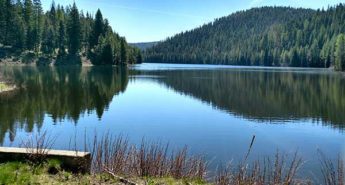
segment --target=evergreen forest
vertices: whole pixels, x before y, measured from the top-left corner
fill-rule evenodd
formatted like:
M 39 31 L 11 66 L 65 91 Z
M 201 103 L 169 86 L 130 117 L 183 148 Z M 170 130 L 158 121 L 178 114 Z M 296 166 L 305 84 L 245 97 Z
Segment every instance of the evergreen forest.
M 35 62 L 41 65 L 47 65 L 53 63 L 57 65 L 79 65 L 86 60 L 94 65 L 124 65 L 128 64 L 141 63 L 142 58 L 139 49 L 131 46 L 127 43 L 125 38 L 118 35 L 109 24 L 108 20 L 104 18 L 100 10 L 97 11 L 95 15 L 78 10 L 76 4 L 65 7 L 57 5 L 53 2 L 49 11 L 44 12 L 40 0 L 0 0 L 0 60 L 3 61 L 29 63 Z
M 338 5 L 324 9 L 315 10 L 299 8 L 283 7 L 264 7 L 241 11 L 219 19 L 195 29 L 178 34 L 159 43 L 145 51 L 145 62 L 183 63 L 198 64 L 211 64 L 257 66 L 279 66 L 302 67 L 317 67 L 324 68 L 333 67 L 337 70 L 345 70 L 345 7 L 342 3 Z

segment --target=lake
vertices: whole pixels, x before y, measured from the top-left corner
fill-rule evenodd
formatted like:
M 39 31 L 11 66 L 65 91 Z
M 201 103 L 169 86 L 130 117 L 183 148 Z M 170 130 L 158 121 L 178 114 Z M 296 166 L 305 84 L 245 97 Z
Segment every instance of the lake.
M 58 149 L 69 149 L 76 144 L 78 149 L 83 149 L 86 137 L 89 143 L 97 135 L 109 134 L 126 136 L 134 143 L 140 143 L 143 137 L 149 141 L 168 142 L 174 148 L 180 148 L 186 145 L 192 154 L 204 154 L 212 166 L 230 161 L 243 159 L 254 134 L 256 139 L 250 155 L 250 160 L 274 155 L 277 151 L 290 156 L 297 152 L 305 161 L 303 172 L 314 178 L 319 175 L 319 150 L 332 159 L 345 155 L 345 78 L 343 74 L 324 69 L 278 68 L 240 67 L 196 65 L 142 64 L 127 69 L 98 67 L 63 67 L 59 68 L 15 67 L 1 67 L 0 72 L 4 78 L 9 79 L 21 88 L 13 93 L 0 96 L 0 143 L 4 146 L 17 146 L 36 133 L 46 132 L 57 138 L 54 147 Z

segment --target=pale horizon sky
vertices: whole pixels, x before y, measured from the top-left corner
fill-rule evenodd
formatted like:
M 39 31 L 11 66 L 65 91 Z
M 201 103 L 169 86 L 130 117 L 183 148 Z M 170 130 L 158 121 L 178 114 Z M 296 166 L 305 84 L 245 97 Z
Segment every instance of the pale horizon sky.
M 332 6 L 340 3 L 344 3 L 344 0 L 240 0 L 242 1 L 234 0 L 98 0 L 94 1 L 88 0 L 75 0 L 79 10 L 87 11 L 94 14 L 98 8 L 102 11 L 103 17 L 108 19 L 114 30 L 122 36 L 126 37 L 128 42 L 146 42 L 163 40 L 178 33 L 195 28 L 212 21 L 216 18 L 226 16 L 237 11 L 249 9 L 254 7 L 267 6 L 287 6 L 309 8 L 317 9 L 320 8 L 326 8 L 330 5 Z M 45 11 L 49 9 L 53 0 L 41 0 Z M 55 4 L 68 5 L 73 3 L 73 0 L 55 0 Z

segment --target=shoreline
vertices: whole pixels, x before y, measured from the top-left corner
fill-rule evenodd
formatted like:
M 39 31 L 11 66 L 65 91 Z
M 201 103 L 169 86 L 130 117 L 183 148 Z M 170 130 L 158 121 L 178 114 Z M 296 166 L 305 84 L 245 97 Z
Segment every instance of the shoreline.
M 94 145 L 90 152 L 85 152 L 74 150 L 65 151 L 59 150 L 53 150 L 45 146 L 27 146 L 23 148 L 17 148 L 7 147 L 0 149 L 0 184 L 5 184 L 9 183 L 13 184 L 17 182 L 16 174 L 20 169 L 19 179 L 28 176 L 34 176 L 29 180 L 45 179 L 46 182 L 54 183 L 73 184 L 77 182 L 85 184 L 120 184 L 134 185 L 145 184 L 154 181 L 159 184 L 181 184 L 181 182 L 187 182 L 184 184 L 217 185 L 245 184 L 318 184 L 322 181 L 331 181 L 341 185 L 345 182 L 343 170 L 345 166 L 343 159 L 339 157 L 337 161 L 333 162 L 321 153 L 320 154 L 321 159 L 319 168 L 323 175 L 321 178 L 313 178 L 306 174 L 301 174 L 300 171 L 304 166 L 305 161 L 296 153 L 290 156 L 277 152 L 274 158 L 263 158 L 251 162 L 247 160 L 251 152 L 251 145 L 245 158 L 241 161 L 237 161 L 234 166 L 221 165 L 221 168 L 210 171 L 209 166 L 210 161 L 206 161 L 202 155 L 190 155 L 187 148 L 182 149 L 178 149 L 176 153 L 166 153 L 170 146 L 161 145 L 157 145 L 143 141 L 141 147 L 136 148 L 129 144 L 127 139 L 120 138 L 111 139 L 107 135 L 105 139 L 100 141 Z M 37 136 L 37 141 L 46 140 L 43 136 Z M 14 177 L 9 179 L 1 178 L 5 174 Z M 69 175 L 69 179 L 60 179 L 65 175 Z M 33 173 L 38 168 L 40 173 Z M 252 144 L 256 138 L 253 137 Z M 9 168 L 15 165 L 14 169 Z
M 6 58 L 4 59 L 0 59 L 0 66 L 55 66 L 56 61 L 54 61 L 54 60 L 50 62 L 46 65 L 43 65 L 37 64 L 37 59 L 33 59 L 32 61 L 28 62 L 23 62 L 20 60 L 13 60 L 13 58 Z M 94 66 L 91 62 L 90 60 L 85 57 L 81 57 L 81 65 L 79 66 L 85 66 L 87 67 Z

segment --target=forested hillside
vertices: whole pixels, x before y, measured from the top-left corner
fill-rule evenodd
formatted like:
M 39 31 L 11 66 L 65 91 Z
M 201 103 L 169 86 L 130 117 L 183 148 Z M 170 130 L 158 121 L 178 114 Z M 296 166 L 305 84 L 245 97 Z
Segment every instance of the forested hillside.
M 211 23 L 202 26 L 193 30 L 181 33 L 160 43 L 145 52 L 145 62 L 189 63 L 216 64 L 245 65 L 276 66 L 313 67 L 329 67 L 333 65 L 339 70 L 345 70 L 345 35 L 345 7 L 341 4 L 335 7 L 331 7 L 325 10 L 298 9 L 285 7 L 265 7 L 252 9 L 235 13 L 229 16 L 218 19 Z
M 67 64 L 81 64 L 81 60 L 89 60 L 96 65 L 106 65 L 136 63 L 141 61 L 141 57 L 139 49 L 129 46 L 124 38 L 119 36 L 110 26 L 107 19 L 103 19 L 102 12 L 98 10 L 95 17 L 89 13 L 84 14 L 83 11 L 79 11 L 76 5 L 65 7 L 58 5 L 56 6 L 53 2 L 50 10 L 44 13 L 41 4 L 41 0 L 19 0 L 15 1 L 9 0 L 0 0 L 0 61 L 38 62 L 40 64 L 48 64 L 54 61 L 56 65 Z

